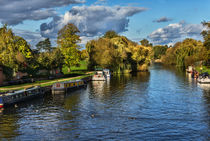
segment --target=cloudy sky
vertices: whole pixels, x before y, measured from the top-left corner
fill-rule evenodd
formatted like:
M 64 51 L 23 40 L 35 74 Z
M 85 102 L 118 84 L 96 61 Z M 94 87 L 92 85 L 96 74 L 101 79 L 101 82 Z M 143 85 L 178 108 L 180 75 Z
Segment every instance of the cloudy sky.
M 144 38 L 146 38 L 155 44 L 172 44 L 185 38 L 189 37 L 201 40 L 200 33 L 203 29 L 201 22 L 210 20 L 210 0 L 135 0 L 0 0 L 0 21 L 1 25 L 7 23 L 12 28 L 16 35 L 22 36 L 33 46 L 41 40 L 48 37 L 54 42 L 56 41 L 57 32 L 65 25 L 68 23 L 74 23 L 79 28 L 82 41 L 81 44 L 85 44 L 89 40 L 102 36 L 107 30 L 114 30 L 120 34 L 125 36 L 134 41 L 139 41 Z

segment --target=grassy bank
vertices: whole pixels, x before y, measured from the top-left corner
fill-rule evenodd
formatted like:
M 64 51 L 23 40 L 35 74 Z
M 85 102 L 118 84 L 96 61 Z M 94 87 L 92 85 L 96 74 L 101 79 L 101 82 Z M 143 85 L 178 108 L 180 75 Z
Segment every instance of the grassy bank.
M 72 71 L 68 72 L 68 67 L 64 67 L 62 68 L 62 72 L 65 74 L 70 74 L 79 73 L 83 73 L 87 72 L 87 62 L 85 61 L 81 61 L 79 66 L 73 66 L 70 68 L 71 70 Z
M 29 83 L 17 85 L 13 85 L 9 86 L 0 87 L 0 92 L 3 92 L 11 90 L 17 90 L 24 89 L 29 87 L 38 86 L 44 87 L 46 86 L 50 86 L 55 83 L 58 82 L 62 82 L 71 80 L 75 80 L 84 78 L 92 75 L 93 73 L 91 72 L 89 72 L 83 75 L 74 77 L 66 78 L 62 78 L 58 79 L 50 80 L 37 81 L 33 83 Z

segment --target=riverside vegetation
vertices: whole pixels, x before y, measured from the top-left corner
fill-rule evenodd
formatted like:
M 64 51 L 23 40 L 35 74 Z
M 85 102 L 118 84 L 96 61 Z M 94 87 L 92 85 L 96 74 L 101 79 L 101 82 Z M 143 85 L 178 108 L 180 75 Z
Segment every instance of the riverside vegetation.
M 15 35 L 10 28 L 6 25 L 0 28 L 0 65 L 3 69 L 3 72 L 7 80 L 12 79 L 15 72 L 26 72 L 31 77 L 37 77 L 37 72 L 42 69 L 47 70 L 49 75 L 52 70 L 58 69 L 63 70 L 67 73 L 70 73 L 72 68 L 79 67 L 81 63 L 88 65 L 83 69 L 93 70 L 98 67 L 107 68 L 116 73 L 125 73 L 133 71 L 147 71 L 152 60 L 160 59 L 163 64 L 175 65 L 178 67 L 185 68 L 190 65 L 197 65 L 198 69 L 198 62 L 207 71 L 209 71 L 210 57 L 210 22 L 203 22 L 203 25 L 207 28 L 201 33 L 204 39 L 204 42 L 188 38 L 181 42 L 177 42 L 174 46 L 160 45 L 153 46 L 147 39 L 140 40 L 140 44 L 127 39 L 127 37 L 118 35 L 115 31 L 107 31 L 105 35 L 95 40 L 92 40 L 87 43 L 85 49 L 81 50 L 81 48 L 78 44 L 80 41 L 79 30 L 75 25 L 70 23 L 65 26 L 58 32 L 57 41 L 57 47 L 52 47 L 49 38 L 46 39 L 37 43 L 36 48 L 32 48 L 27 41 L 23 38 Z

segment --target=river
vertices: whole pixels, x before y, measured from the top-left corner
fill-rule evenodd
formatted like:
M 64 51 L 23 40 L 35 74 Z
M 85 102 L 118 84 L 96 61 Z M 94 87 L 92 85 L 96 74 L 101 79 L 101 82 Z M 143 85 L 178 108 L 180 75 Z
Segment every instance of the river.
M 46 140 L 115 140 L 148 140 L 210 140 L 210 86 L 199 85 L 183 72 L 179 71 L 174 68 L 166 67 L 159 65 L 153 65 L 149 72 L 142 72 L 134 74 L 129 74 L 113 76 L 108 82 L 90 82 L 86 88 L 74 91 L 67 94 L 59 95 L 55 95 L 49 94 L 42 98 L 27 102 L 18 104 L 18 107 L 13 107 L 7 108 L 0 113 L 0 140 L 31 140 L 35 141 Z

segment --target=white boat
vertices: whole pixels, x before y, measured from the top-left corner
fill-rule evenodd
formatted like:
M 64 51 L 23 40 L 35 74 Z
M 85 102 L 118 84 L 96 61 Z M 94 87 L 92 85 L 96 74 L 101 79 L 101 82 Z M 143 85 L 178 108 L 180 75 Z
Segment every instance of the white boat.
M 199 82 L 197 83 L 206 84 L 210 84 L 210 78 L 208 77 L 199 77 L 197 81 Z
M 104 75 L 104 71 L 96 71 L 94 75 L 92 76 L 92 80 L 95 81 L 106 81 L 107 79 L 105 73 Z

